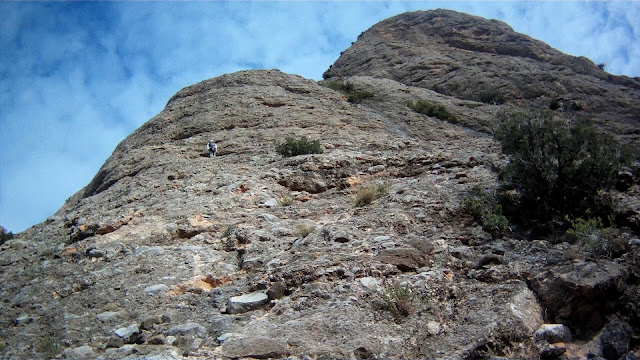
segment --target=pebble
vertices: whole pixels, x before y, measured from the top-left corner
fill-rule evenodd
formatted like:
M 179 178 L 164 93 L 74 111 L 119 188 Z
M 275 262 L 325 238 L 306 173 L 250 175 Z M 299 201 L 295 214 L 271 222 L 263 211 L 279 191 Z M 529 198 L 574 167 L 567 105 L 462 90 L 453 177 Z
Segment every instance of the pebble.
M 207 334 L 207 331 L 205 327 L 197 323 L 191 322 L 174 326 L 165 331 L 165 335 L 174 336 L 194 335 L 205 338 Z
M 276 222 L 280 221 L 280 219 L 274 215 L 266 213 L 263 213 L 258 215 L 259 218 L 266 220 L 270 222 Z
M 111 320 L 120 314 L 120 312 L 108 311 L 106 311 L 97 315 L 97 319 L 104 323 Z
M 269 207 L 267 208 L 278 206 L 276 205 L 280 205 L 279 204 L 278 200 L 277 200 L 273 198 L 270 198 L 261 205 L 264 207 Z
M 32 323 L 34 322 L 34 318 L 28 315 L 22 315 L 17 318 L 16 317 L 15 324 L 17 326 L 19 326 L 27 324 Z
M 125 340 L 135 333 L 139 332 L 139 326 L 136 324 L 132 324 L 127 327 L 123 327 L 118 329 L 114 331 L 115 334 L 121 338 L 125 339 Z
M 157 285 L 152 285 L 145 288 L 144 291 L 146 293 L 149 295 L 152 295 L 159 292 L 168 291 L 169 289 L 169 287 L 167 285 L 163 284 L 155 284 Z
M 550 343 L 565 342 L 572 342 L 572 335 L 570 329 L 566 326 L 562 324 L 542 324 L 534 333 L 536 340 L 545 340 Z
M 140 246 L 135 249 L 134 254 L 137 255 L 156 255 L 163 254 L 165 250 L 164 249 L 163 247 L 159 246 L 151 246 L 153 247 L 145 246 Z
M 372 277 L 362 277 L 364 278 L 360 278 L 360 283 L 365 287 L 372 290 L 380 288 L 380 284 L 378 280 Z

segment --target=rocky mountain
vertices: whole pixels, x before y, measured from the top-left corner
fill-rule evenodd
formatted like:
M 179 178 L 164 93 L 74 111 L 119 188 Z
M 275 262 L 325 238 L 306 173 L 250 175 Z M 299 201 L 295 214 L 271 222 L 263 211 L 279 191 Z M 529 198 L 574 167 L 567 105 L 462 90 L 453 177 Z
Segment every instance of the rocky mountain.
M 546 108 L 556 99 L 560 116 L 591 115 L 628 142 L 637 140 L 639 81 L 610 75 L 585 59 L 568 56 L 510 29 L 508 25 L 446 10 L 403 14 L 381 22 L 364 33 L 325 74 L 327 80 L 319 83 L 275 70 L 244 71 L 209 79 L 181 90 L 169 100 L 164 110 L 121 142 L 90 183 L 71 198 L 56 214 L 0 246 L 0 349 L 3 359 L 59 358 L 82 359 L 284 358 L 303 359 L 336 358 L 452 359 L 511 358 L 636 358 L 640 353 L 638 305 L 638 234 L 626 229 L 623 252 L 611 257 L 593 258 L 582 245 L 514 235 L 495 240 L 462 209 L 463 198 L 477 185 L 489 189 L 497 187 L 497 168 L 507 160 L 489 132 L 497 112 L 529 106 Z M 319 140 L 323 153 L 282 158 L 274 149 L 287 135 Z M 423 99 L 444 106 L 457 117 L 455 123 L 413 112 L 406 103 Z M 616 195 L 631 225 L 639 219 L 637 180 Z M 357 101 L 327 86 L 344 81 L 370 94 Z M 367 188 L 377 191 L 370 203 L 355 204 Z M 210 159 L 204 145 L 212 138 L 218 145 L 218 154 Z M 482 91 L 497 93 L 492 99 L 478 97 Z

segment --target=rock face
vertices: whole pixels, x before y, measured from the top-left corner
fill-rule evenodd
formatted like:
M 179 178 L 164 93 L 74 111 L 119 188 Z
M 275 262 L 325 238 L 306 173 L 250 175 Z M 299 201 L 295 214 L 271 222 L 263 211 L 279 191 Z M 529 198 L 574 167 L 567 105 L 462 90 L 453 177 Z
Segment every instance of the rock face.
M 207 80 L 180 90 L 161 112 L 121 142 L 93 180 L 44 223 L 35 226 L 0 246 L 1 349 L 3 358 L 20 359 L 65 357 L 118 359 L 130 357 L 155 358 L 430 358 L 475 359 L 491 356 L 523 358 L 590 352 L 610 358 L 637 347 L 637 316 L 627 314 L 637 307 L 637 245 L 617 259 L 592 261 L 578 250 L 541 240 L 506 238 L 495 240 L 461 210 L 463 197 L 475 186 L 496 187 L 496 166 L 504 159 L 491 136 L 467 127 L 491 123 L 497 111 L 517 105 L 513 96 L 502 105 L 475 101 L 455 92 L 437 93 L 422 85 L 450 73 L 422 68 L 423 79 L 410 82 L 388 75 L 389 67 L 373 56 L 368 75 L 341 58 L 327 74 L 347 76 L 354 86 L 375 94 L 360 104 L 348 103 L 346 95 L 309 80 L 275 70 L 244 71 Z M 520 49 L 517 37 L 509 54 L 496 48 L 509 43 L 508 26 L 488 21 L 503 33 L 488 29 L 500 42 L 482 45 L 461 26 L 458 35 L 444 36 L 450 60 L 470 56 L 511 56 L 533 64 L 558 52 L 531 40 L 531 52 Z M 358 41 L 377 39 L 382 50 L 396 46 L 396 56 L 408 65 L 414 56 L 404 50 L 410 39 L 401 40 L 383 26 L 403 27 L 430 34 L 420 26 L 433 26 L 445 15 L 475 22 L 476 29 L 486 21 L 452 12 L 410 13 L 375 26 Z M 282 158 L 273 146 L 288 135 L 320 140 L 324 153 Z M 462 121 L 454 124 L 413 112 L 406 104 L 419 98 L 444 104 Z M 563 336 L 566 346 L 535 343 L 557 338 L 533 335 L 546 321 L 569 327 L 574 337 Z M 370 184 L 386 189 L 368 205 L 355 207 L 359 187 Z M 555 64 L 604 82 L 586 59 L 574 64 L 563 54 L 567 63 Z M 218 144 L 218 155 L 210 159 L 203 146 L 211 138 Z M 580 322 L 590 303 L 598 321 Z M 635 86 L 618 85 L 631 98 L 639 96 Z M 464 71 L 482 72 L 483 66 L 471 62 Z M 625 341 L 615 342 L 616 334 L 624 334 Z
M 361 34 L 353 45 L 345 51 L 324 75 L 325 79 L 358 76 L 370 76 L 394 80 L 409 86 L 430 89 L 442 94 L 492 104 L 528 105 L 593 116 L 618 133 L 638 139 L 640 124 L 640 79 L 608 74 L 587 58 L 566 55 L 533 38 L 514 32 L 510 26 L 500 21 L 485 19 L 453 11 L 440 9 L 433 11 L 420 11 L 398 15 L 381 22 Z

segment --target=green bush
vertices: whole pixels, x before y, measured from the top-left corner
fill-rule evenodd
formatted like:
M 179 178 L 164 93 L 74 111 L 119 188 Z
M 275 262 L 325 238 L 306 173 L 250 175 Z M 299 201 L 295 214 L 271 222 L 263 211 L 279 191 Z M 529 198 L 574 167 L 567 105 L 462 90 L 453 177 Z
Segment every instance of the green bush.
M 502 213 L 502 206 L 499 204 L 496 196 L 484 190 L 480 186 L 475 186 L 468 196 L 463 201 L 463 207 L 466 212 L 473 217 L 475 221 L 483 227 L 483 230 L 491 234 L 493 238 L 499 238 L 503 236 L 508 226 L 508 222 L 506 218 Z
M 337 91 L 344 92 L 347 96 L 347 101 L 354 103 L 361 103 L 365 99 L 370 98 L 374 96 L 374 94 L 368 91 L 364 90 L 358 90 L 353 83 L 346 81 L 346 82 L 331 80 L 332 81 L 325 82 L 325 86 Z
M 0 245 L 5 243 L 8 240 L 12 239 L 14 236 L 12 232 L 11 231 L 7 232 L 7 231 L 4 227 L 0 226 Z
M 571 221 L 571 228 L 566 233 L 570 239 L 582 245 L 592 256 L 611 256 L 617 252 L 624 251 L 624 245 L 620 242 L 616 242 L 616 237 L 619 231 L 612 227 L 605 227 L 600 217 L 587 219 L 579 218 Z
M 433 104 L 427 101 L 419 100 L 415 102 L 409 102 L 408 105 L 414 111 L 431 117 L 435 117 L 441 120 L 455 123 L 459 122 L 456 116 L 448 111 L 445 106 L 437 104 Z
M 323 151 L 319 141 L 318 140 L 310 141 L 304 136 L 297 140 L 291 136 L 287 136 L 284 143 L 276 144 L 276 152 L 284 157 L 290 157 L 299 155 L 310 154 L 319 154 L 323 153 Z
M 509 162 L 503 170 L 502 175 L 506 187 L 516 190 L 519 195 L 518 210 L 526 216 L 538 220 L 562 220 L 567 215 L 573 218 L 581 217 L 590 212 L 597 216 L 607 217 L 611 211 L 610 205 L 607 200 L 606 191 L 614 186 L 616 176 L 620 169 L 634 160 L 635 150 L 621 144 L 611 135 L 599 131 L 591 121 L 583 119 L 577 120 L 572 124 L 554 117 L 550 110 L 531 114 L 518 113 L 507 115 L 501 113 L 494 135 L 501 144 L 502 151 L 509 156 Z

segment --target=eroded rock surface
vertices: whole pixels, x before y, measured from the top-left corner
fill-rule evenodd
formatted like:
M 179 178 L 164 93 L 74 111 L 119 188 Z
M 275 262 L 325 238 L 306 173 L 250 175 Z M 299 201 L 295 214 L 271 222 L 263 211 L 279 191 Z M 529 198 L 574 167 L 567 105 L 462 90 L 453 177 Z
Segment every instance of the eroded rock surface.
M 349 103 L 345 95 L 303 78 L 273 70 L 245 71 L 206 80 L 179 91 L 161 112 L 120 143 L 93 180 L 44 223 L 35 226 L 0 246 L 0 311 L 2 358 L 23 359 L 55 357 L 138 358 L 406 358 L 476 359 L 488 356 L 534 358 L 587 353 L 609 357 L 637 349 L 637 261 L 637 244 L 612 261 L 595 261 L 566 243 L 507 237 L 495 241 L 461 210 L 462 199 L 476 184 L 489 189 L 497 185 L 496 167 L 505 160 L 491 136 L 462 125 L 488 125 L 504 105 L 477 102 L 454 92 L 436 93 L 422 83 L 451 73 L 450 83 L 457 73 L 422 68 L 423 79 L 410 82 L 358 71 L 339 73 L 376 95 L 360 104 Z M 518 63 L 537 61 L 554 52 L 534 42 L 528 54 L 515 45 L 510 53 L 496 48 L 508 43 L 506 25 L 490 22 L 500 28 L 499 44 L 480 45 L 478 38 L 456 41 L 470 35 L 445 36 L 453 60 L 461 56 L 513 56 Z M 282 158 L 273 147 L 288 134 L 320 140 L 325 153 Z M 459 125 L 412 112 L 406 102 L 425 99 L 444 103 L 462 119 Z M 546 321 L 568 326 L 575 338 L 561 337 L 566 345 L 551 345 L 533 335 Z M 405 41 L 377 25 L 380 47 L 398 46 L 396 56 L 410 66 Z M 354 207 L 360 185 L 381 185 L 386 191 L 366 206 Z M 600 78 L 600 73 L 587 62 L 549 64 Z M 219 145 L 215 159 L 202 151 L 209 138 Z M 630 336 L 627 344 L 611 340 L 618 332 Z M 481 72 L 482 66 L 469 62 L 463 71 Z M 632 83 L 625 92 L 630 99 L 639 96 Z M 401 17 L 394 27 L 414 28 Z M 408 14 L 406 20 L 419 21 L 423 15 Z M 247 293 L 260 298 L 244 301 Z M 498 34 L 488 28 L 485 38 Z M 380 66 L 374 56 L 370 65 Z

